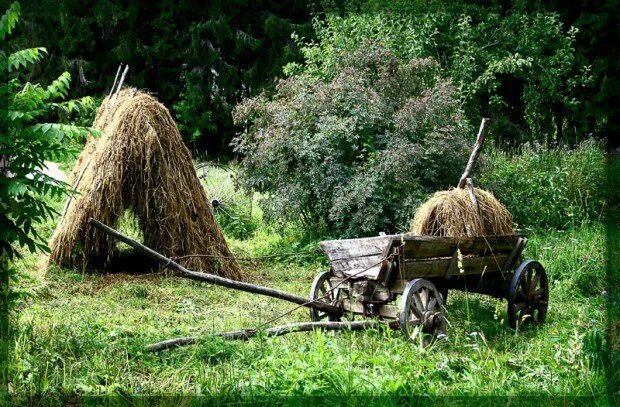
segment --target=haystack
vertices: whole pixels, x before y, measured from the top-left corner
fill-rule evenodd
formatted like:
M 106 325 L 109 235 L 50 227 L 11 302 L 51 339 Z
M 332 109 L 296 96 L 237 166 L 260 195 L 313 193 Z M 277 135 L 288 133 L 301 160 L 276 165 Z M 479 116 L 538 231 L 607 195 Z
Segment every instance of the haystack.
M 206 194 L 196 174 L 190 153 L 183 143 L 179 131 L 168 110 L 151 95 L 134 89 L 125 89 L 116 95 L 107 96 L 99 109 L 93 126 L 101 131 L 101 136 L 90 140 L 79 157 L 72 172 L 72 187 L 80 193 L 69 199 L 50 244 L 50 261 L 60 265 L 89 269 L 104 267 L 120 252 L 113 238 L 87 224 L 90 217 L 114 227 L 127 208 L 132 211 L 144 236 L 144 244 L 169 257 L 178 258 L 191 255 L 203 256 L 182 258 L 177 261 L 188 268 L 237 279 L 241 277 L 240 271 L 211 212 Z
M 447 236 L 456 237 L 473 236 L 514 235 L 512 215 L 491 193 L 478 188 L 474 188 L 470 176 L 481 150 L 484 141 L 489 119 L 483 119 L 471 156 L 457 187 L 446 191 L 437 192 L 427 201 L 419 207 L 414 215 L 409 233 L 416 235 Z
M 455 188 L 450 190 L 437 192 L 432 197 L 419 207 L 414 216 L 411 226 L 410 233 L 416 235 L 449 236 L 457 237 L 469 236 L 510 235 L 514 234 L 512 217 L 508 210 L 489 192 L 476 188 L 474 190 L 478 208 L 474 205 L 467 190 L 462 188 Z

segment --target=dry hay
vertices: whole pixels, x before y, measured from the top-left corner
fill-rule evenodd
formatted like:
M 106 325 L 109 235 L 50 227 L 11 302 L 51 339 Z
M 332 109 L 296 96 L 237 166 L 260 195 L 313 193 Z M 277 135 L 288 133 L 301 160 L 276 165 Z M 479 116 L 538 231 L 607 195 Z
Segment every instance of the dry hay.
M 515 234 L 511 215 L 505 207 L 490 193 L 480 189 L 474 188 L 476 198 L 480 211 L 474 206 L 467 189 L 455 188 L 450 190 L 437 192 L 427 201 L 419 207 L 414 216 L 409 233 L 416 235 L 447 236 L 455 237 L 470 236 L 511 235 Z
M 178 257 L 197 254 L 208 256 L 179 259 L 179 263 L 190 269 L 199 270 L 237 279 L 241 277 L 241 273 L 211 212 L 207 197 L 195 171 L 190 153 L 183 143 L 178 129 L 166 107 L 149 94 L 133 89 L 124 89 L 117 95 L 106 98 L 99 109 L 93 126 L 101 131 L 101 136 L 90 140 L 79 157 L 72 172 L 72 187 L 80 193 L 69 200 L 50 244 L 51 252 L 50 261 L 60 265 L 88 268 L 105 267 L 118 253 L 114 239 L 87 224 L 90 217 L 114 227 L 126 209 L 132 210 L 144 235 L 144 244 L 170 257 Z

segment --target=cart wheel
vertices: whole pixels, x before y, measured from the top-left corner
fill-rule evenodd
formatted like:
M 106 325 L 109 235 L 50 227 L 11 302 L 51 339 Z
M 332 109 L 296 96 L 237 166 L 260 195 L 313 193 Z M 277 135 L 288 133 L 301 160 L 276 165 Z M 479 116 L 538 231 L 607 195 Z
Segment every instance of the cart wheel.
M 310 290 L 310 299 L 335 305 L 338 305 L 337 301 L 339 296 L 339 288 L 332 290 L 331 281 L 332 274 L 331 271 L 326 271 L 321 273 L 316 276 Z M 309 308 L 311 321 L 316 322 L 320 321 L 326 318 L 330 321 L 340 321 L 340 317 L 335 317 L 325 312 Z
M 434 338 L 445 332 L 445 323 L 443 301 L 441 295 L 437 289 L 430 281 L 423 279 L 414 279 L 407 284 L 403 293 L 402 306 L 399 318 L 400 327 L 406 338 L 415 343 L 421 340 L 423 346 L 429 345 Z
M 528 321 L 532 321 L 536 323 L 542 323 L 546 316 L 548 305 L 548 279 L 545 271 L 543 267 L 539 262 L 532 260 L 527 260 L 522 263 L 516 271 L 512 278 L 509 289 L 508 296 L 508 321 L 511 328 L 516 329 Z

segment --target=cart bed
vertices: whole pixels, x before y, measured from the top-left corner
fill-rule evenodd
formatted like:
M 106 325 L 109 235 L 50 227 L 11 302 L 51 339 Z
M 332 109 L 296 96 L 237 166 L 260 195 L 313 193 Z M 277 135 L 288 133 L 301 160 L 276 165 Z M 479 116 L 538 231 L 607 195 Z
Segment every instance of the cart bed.
M 450 276 L 456 274 L 464 275 L 488 273 L 509 270 L 514 264 L 524 247 L 527 239 L 519 235 L 475 237 L 450 237 L 395 235 L 386 235 L 377 237 L 324 241 L 319 244 L 331 263 L 331 269 L 335 276 L 375 280 L 383 280 L 386 272 L 393 264 L 397 264 L 400 279 L 410 280 L 414 278 Z

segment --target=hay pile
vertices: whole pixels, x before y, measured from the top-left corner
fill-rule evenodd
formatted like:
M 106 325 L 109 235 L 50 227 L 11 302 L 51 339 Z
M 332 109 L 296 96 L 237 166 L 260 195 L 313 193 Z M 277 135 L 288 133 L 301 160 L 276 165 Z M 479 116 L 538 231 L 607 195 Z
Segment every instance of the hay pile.
M 84 268 L 105 267 L 118 252 L 115 242 L 111 237 L 86 224 L 91 217 L 113 227 L 127 208 L 132 210 L 144 235 L 144 244 L 170 257 L 200 254 L 215 257 L 195 257 L 178 260 L 186 267 L 237 279 L 241 277 L 239 266 L 234 260 L 226 259 L 232 257 L 219 227 L 213 217 L 205 192 L 196 175 L 190 153 L 183 143 L 178 130 L 168 110 L 152 96 L 135 89 L 124 89 L 116 96 L 106 98 L 99 109 L 93 127 L 102 130 L 101 136 L 89 141 L 77 161 L 72 173 L 72 187 L 80 193 L 69 200 L 50 244 L 51 252 L 50 261 L 60 265 Z
M 466 188 L 455 188 L 450 190 L 437 192 L 427 201 L 419 207 L 414 216 L 409 233 L 416 235 L 447 236 L 455 237 L 472 236 L 507 235 L 515 234 L 511 214 L 491 193 L 474 187 L 474 192 L 479 208 L 479 212 L 471 199 Z

